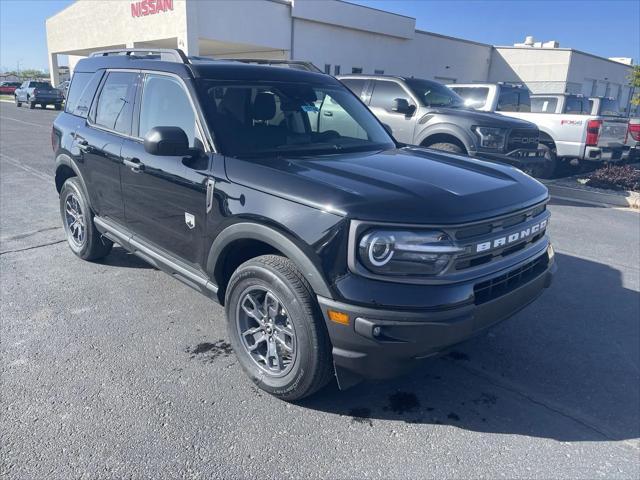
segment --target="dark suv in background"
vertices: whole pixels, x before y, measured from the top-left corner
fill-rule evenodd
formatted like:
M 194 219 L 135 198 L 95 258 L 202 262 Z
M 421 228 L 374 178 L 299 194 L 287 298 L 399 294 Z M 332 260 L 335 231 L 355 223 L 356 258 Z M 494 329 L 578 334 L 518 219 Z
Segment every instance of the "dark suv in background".
M 529 165 L 543 161 L 543 154 L 538 148 L 539 129 L 530 122 L 509 118 L 491 113 L 482 113 L 465 106 L 465 101 L 449 88 L 435 81 L 409 77 L 358 74 L 337 77 L 364 102 L 399 142 L 441 150 L 514 165 L 525 168 Z M 338 124 L 341 117 L 339 111 L 321 120 L 327 124 Z
M 416 147 L 401 147 L 356 96 L 332 76 L 293 69 L 228 62 L 187 59 L 181 51 L 132 51 L 101 52 L 77 63 L 65 110 L 55 121 L 52 134 L 61 215 L 70 248 L 80 259 L 95 260 L 107 255 L 115 243 L 225 306 L 230 340 L 242 368 L 259 387 L 283 399 L 296 400 L 317 391 L 335 375 L 342 389 L 364 378 L 388 378 L 513 314 L 538 297 L 550 283 L 555 268 L 553 251 L 547 236 L 547 188 L 515 168 Z M 339 131 L 322 125 L 327 105 L 339 105 L 345 127 Z
M 56 110 L 60 110 L 64 101 L 64 95 L 61 91 L 53 87 L 50 83 L 42 81 L 24 81 L 21 86 L 14 91 L 15 106 L 20 107 L 24 102 L 28 105 L 30 109 L 34 109 L 37 104 L 42 108 L 46 108 L 47 105 L 53 105 Z

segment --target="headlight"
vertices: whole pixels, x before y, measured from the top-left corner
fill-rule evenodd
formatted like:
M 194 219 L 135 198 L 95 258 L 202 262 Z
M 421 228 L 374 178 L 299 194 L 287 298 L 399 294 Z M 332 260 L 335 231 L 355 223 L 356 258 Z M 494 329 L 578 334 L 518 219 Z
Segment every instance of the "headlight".
M 370 230 L 361 237 L 358 246 L 358 255 L 360 262 L 365 268 L 373 273 L 384 275 L 407 276 L 436 275 L 446 268 L 454 254 L 464 250 L 455 246 L 446 233 L 439 231 Z
M 473 128 L 480 141 L 481 147 L 491 149 L 503 149 L 505 144 L 506 136 L 506 129 L 480 126 L 475 126 Z

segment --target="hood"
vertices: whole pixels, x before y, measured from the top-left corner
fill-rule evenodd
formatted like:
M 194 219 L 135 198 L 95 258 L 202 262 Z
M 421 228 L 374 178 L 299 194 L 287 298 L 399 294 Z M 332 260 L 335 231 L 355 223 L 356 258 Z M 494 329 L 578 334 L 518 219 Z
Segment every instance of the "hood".
M 454 224 L 479 220 L 525 208 L 546 199 L 548 194 L 545 186 L 515 168 L 460 156 L 436 152 L 415 147 L 407 147 L 395 150 L 301 158 L 238 159 L 226 158 L 226 170 L 230 181 L 296 202 L 356 219 L 384 222 L 426 224 Z
M 500 128 L 529 128 L 536 129 L 538 128 L 534 123 L 521 119 L 505 116 L 490 112 L 484 112 L 472 109 L 464 108 L 453 108 L 439 107 L 434 109 L 430 109 L 426 115 L 437 113 L 445 115 L 450 115 L 461 119 L 465 119 L 477 125 L 488 126 L 492 126 Z

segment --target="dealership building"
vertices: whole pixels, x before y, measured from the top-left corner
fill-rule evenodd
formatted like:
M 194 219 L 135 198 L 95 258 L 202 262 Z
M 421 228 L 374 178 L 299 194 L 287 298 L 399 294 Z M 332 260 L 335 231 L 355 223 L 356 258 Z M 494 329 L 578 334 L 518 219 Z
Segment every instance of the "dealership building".
M 627 105 L 632 92 L 629 83 L 631 59 L 608 59 L 560 46 L 555 42 L 538 43 L 528 36 L 524 43 L 508 47 L 499 47 L 416 29 L 415 18 L 335 0 L 125 0 L 111 1 L 79 0 L 47 20 L 46 25 L 51 81 L 58 85 L 58 56 L 66 54 L 71 71 L 79 59 L 99 50 L 121 48 L 182 48 L 188 55 L 210 56 L 216 58 L 256 58 L 306 60 L 330 74 L 360 73 L 405 75 L 438 80 L 443 83 L 512 82 L 526 84 L 533 92 L 552 93 L 571 92 L 618 98 L 623 106 Z

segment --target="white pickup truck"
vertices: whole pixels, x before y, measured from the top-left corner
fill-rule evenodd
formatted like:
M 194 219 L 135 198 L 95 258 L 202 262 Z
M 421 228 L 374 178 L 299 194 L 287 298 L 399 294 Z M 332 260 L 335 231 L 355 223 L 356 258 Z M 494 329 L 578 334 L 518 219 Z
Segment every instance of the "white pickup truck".
M 508 116 L 524 119 L 537 125 L 540 131 L 540 141 L 543 147 L 547 161 L 537 166 L 532 173 L 540 178 L 551 178 L 555 173 L 560 161 L 583 162 L 613 162 L 623 160 L 628 149 L 625 145 L 628 125 L 628 118 L 591 115 L 592 106 L 588 98 L 574 95 L 548 95 L 547 104 L 538 96 L 532 99 L 529 91 L 526 87 L 497 83 L 499 84 L 454 84 L 448 86 L 464 99 L 466 105 L 482 111 L 496 112 Z

